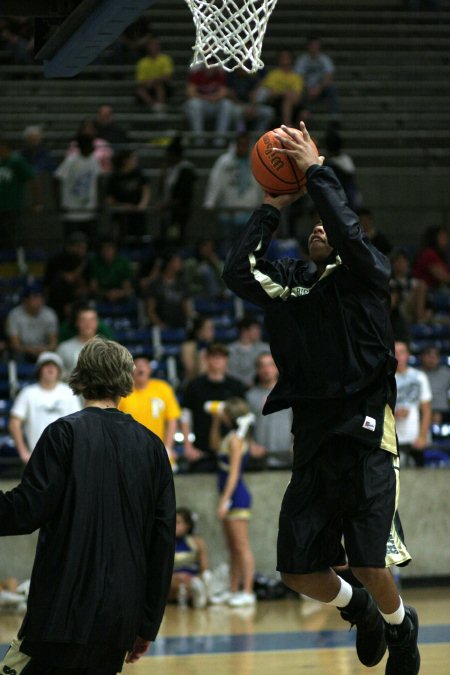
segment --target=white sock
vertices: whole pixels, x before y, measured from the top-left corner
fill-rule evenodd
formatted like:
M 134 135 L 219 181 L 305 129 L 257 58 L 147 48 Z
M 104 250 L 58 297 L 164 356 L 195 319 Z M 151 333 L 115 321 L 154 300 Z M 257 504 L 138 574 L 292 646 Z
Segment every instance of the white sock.
M 353 587 L 341 577 L 337 576 L 341 583 L 340 589 L 338 593 L 334 599 L 326 604 L 341 608 L 345 607 L 350 603 L 353 593 Z
M 398 609 L 394 612 L 390 614 L 385 614 L 380 611 L 383 618 L 388 624 L 393 625 L 398 625 L 402 623 L 405 616 L 405 611 L 403 603 L 400 597 L 400 605 Z

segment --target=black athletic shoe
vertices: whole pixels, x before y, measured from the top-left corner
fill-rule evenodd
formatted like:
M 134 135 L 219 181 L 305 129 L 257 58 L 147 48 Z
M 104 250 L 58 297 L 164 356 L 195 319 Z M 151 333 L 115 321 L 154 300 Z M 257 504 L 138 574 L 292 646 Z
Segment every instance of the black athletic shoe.
M 420 668 L 420 655 L 417 644 L 419 623 L 417 613 L 413 607 L 405 606 L 405 618 L 400 626 L 386 624 L 386 638 L 389 651 L 389 655 L 386 666 L 385 675 L 418 675 Z
M 361 608 L 352 611 L 351 605 L 340 610 L 342 618 L 347 621 L 356 626 L 357 631 L 356 642 L 356 648 L 358 657 L 361 663 L 368 667 L 372 667 L 379 663 L 383 657 L 386 651 L 385 624 L 376 604 L 371 596 L 366 589 L 354 589 L 354 594 L 358 593 L 364 602 Z

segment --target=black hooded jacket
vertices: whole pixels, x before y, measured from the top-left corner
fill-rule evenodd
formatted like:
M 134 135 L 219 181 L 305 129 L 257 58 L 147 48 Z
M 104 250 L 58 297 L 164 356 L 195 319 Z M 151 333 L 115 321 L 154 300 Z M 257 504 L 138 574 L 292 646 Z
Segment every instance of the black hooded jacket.
M 307 171 L 307 188 L 321 218 L 329 243 L 333 250 L 324 273 L 320 277 L 315 266 L 308 262 L 292 259 L 267 260 L 264 256 L 281 219 L 278 210 L 266 204 L 254 212 L 243 234 L 233 245 L 226 260 L 223 276 L 228 287 L 245 300 L 264 308 L 267 328 L 272 354 L 279 371 L 279 380 L 267 399 L 264 414 L 292 406 L 296 415 L 293 430 L 302 436 L 302 461 L 312 454 L 328 433 L 348 433 L 371 445 L 379 444 L 383 431 L 383 416 L 387 402 L 392 409 L 395 402 L 395 359 L 393 355 L 393 336 L 389 318 L 390 300 L 390 264 L 386 257 L 373 246 L 362 231 L 357 217 L 348 205 L 344 191 L 331 169 L 315 165 Z M 375 419 L 375 429 L 372 423 L 364 425 L 367 417 Z
M 172 472 L 165 448 L 158 437 L 127 415 L 115 409 L 88 408 L 57 420 L 45 429 L 26 467 L 21 483 L 8 493 L 0 493 L 0 535 L 26 534 L 41 528 L 32 574 L 27 613 L 20 633 L 34 644 L 55 643 L 85 647 L 100 643 L 113 650 L 130 649 L 138 635 L 147 640 L 154 640 L 161 622 L 170 585 L 175 547 L 175 502 Z

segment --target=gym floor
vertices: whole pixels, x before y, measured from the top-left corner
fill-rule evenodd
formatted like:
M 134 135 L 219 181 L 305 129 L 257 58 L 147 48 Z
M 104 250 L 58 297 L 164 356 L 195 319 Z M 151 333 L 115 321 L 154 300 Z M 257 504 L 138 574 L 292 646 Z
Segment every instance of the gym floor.
M 312 601 L 286 599 L 278 601 L 259 602 L 256 608 L 232 609 L 225 607 L 211 607 L 201 610 L 168 606 L 160 633 L 149 654 L 138 662 L 124 668 L 123 675 L 271 675 L 305 673 L 309 675 L 362 675 L 370 672 L 376 675 L 384 673 L 385 659 L 376 667 L 369 670 L 359 663 L 354 647 L 355 631 L 350 631 L 335 609 Z M 421 675 L 450 675 L 450 587 L 426 589 L 409 589 L 402 592 L 405 604 L 413 604 L 418 611 L 420 623 L 419 640 L 422 659 Z M 16 634 L 22 618 L 17 615 L 1 614 L 0 619 L 0 642 L 5 650 L 9 640 Z

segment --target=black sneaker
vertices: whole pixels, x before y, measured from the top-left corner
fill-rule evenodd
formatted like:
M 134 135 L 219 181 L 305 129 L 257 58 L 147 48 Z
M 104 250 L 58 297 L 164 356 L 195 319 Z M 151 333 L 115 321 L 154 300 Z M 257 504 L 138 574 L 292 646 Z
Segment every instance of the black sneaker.
M 386 638 L 389 651 L 389 655 L 386 666 L 385 675 L 418 675 L 420 668 L 420 655 L 417 644 L 419 623 L 417 613 L 413 607 L 405 606 L 405 618 L 400 626 L 386 624 Z
M 366 589 L 354 589 L 354 593 L 361 594 L 363 601 L 365 601 L 361 608 L 354 611 L 351 610 L 351 605 L 340 610 L 340 614 L 344 620 L 349 621 L 352 625 L 356 625 L 357 632 L 356 641 L 356 648 L 358 657 L 361 663 L 368 667 L 372 667 L 379 663 L 383 657 L 386 651 L 385 624 L 376 604 L 371 596 Z

